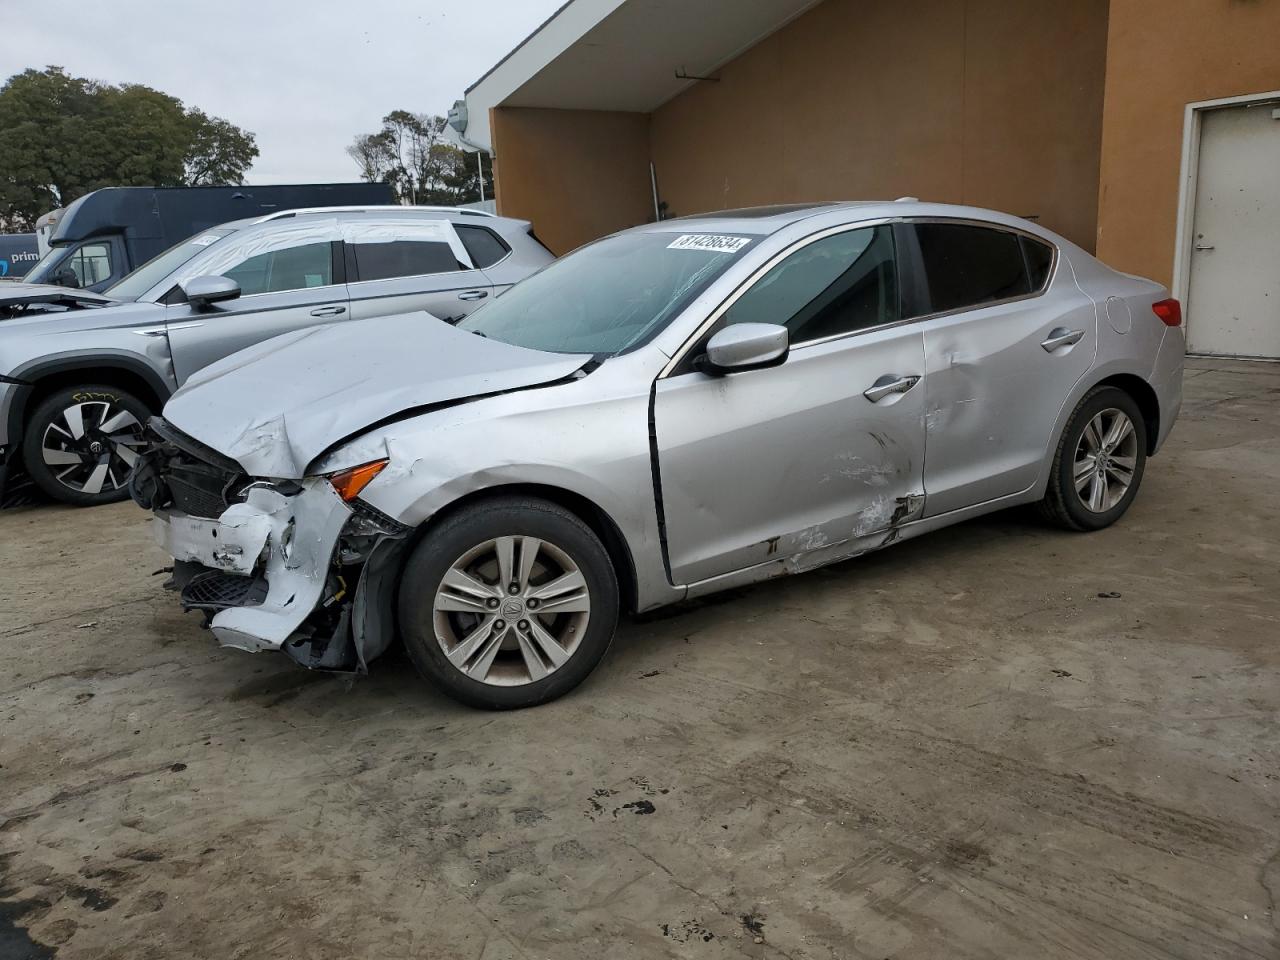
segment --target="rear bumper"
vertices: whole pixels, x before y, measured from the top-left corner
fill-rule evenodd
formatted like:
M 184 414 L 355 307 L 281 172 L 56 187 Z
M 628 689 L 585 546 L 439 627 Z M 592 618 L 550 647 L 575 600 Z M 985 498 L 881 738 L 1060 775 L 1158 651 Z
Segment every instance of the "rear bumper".
M 247 603 L 223 609 L 212 617 L 210 627 L 221 644 L 248 651 L 278 650 L 298 632 L 323 601 L 333 557 L 341 532 L 353 513 L 326 480 L 308 480 L 299 494 L 288 497 L 265 485 L 250 488 L 244 501 L 230 505 L 217 519 L 202 519 L 170 509 L 155 510 L 155 532 L 159 543 L 178 561 L 236 578 L 265 579 L 265 598 L 260 591 L 244 591 Z
M 1158 452 L 1168 437 L 1180 412 L 1183 395 L 1183 374 L 1185 355 L 1185 338 L 1181 328 L 1167 328 L 1162 340 L 1150 381 L 1156 394 L 1160 413 L 1158 434 L 1152 452 Z

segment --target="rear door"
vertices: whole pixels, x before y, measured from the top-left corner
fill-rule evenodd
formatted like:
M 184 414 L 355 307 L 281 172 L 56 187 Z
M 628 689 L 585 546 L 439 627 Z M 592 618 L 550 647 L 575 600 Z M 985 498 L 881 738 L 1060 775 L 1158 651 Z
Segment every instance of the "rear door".
M 924 322 L 927 439 L 924 479 L 927 517 L 1021 492 L 1036 482 L 1062 404 L 1094 361 L 1098 344 L 1095 304 L 1078 288 L 1069 266 L 1050 243 L 1026 234 L 979 223 L 940 220 L 915 222 L 908 233 L 918 244 L 909 255 L 931 315 Z
M 214 274 L 233 278 L 241 285 L 241 296 L 199 312 L 183 302 L 166 307 L 167 330 L 176 375 L 179 384 L 201 368 L 232 353 L 263 340 L 304 327 L 344 320 L 350 312 L 336 221 L 247 238 Z
M 352 312 L 354 319 L 420 311 L 450 323 L 458 322 L 492 296 L 492 285 L 484 273 L 473 264 L 469 253 L 447 220 L 407 220 L 399 221 L 354 221 L 343 224 Z

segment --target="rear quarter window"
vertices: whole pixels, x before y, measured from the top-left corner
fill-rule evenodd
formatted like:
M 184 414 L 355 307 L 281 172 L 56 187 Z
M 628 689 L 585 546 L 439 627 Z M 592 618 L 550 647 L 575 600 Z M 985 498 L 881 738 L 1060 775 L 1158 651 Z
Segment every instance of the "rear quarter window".
M 1030 282 L 1032 290 L 1037 292 L 1043 289 L 1049 281 L 1054 259 L 1054 248 L 1049 244 L 1024 235 L 1020 237 L 1028 269 Z
M 941 313 L 1028 295 L 1033 290 L 1018 234 L 976 225 L 952 223 L 917 223 L 915 227 L 927 280 L 932 312 Z
M 510 250 L 504 241 L 493 232 L 486 228 L 470 225 L 455 224 L 455 229 L 458 235 L 476 267 L 481 268 L 491 266 L 506 257 Z

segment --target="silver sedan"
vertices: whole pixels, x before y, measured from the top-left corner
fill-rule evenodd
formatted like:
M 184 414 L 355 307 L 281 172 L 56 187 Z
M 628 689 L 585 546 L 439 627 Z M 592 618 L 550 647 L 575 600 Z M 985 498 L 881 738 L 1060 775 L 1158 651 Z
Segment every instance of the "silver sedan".
M 1077 532 L 1106 528 L 1126 512 L 1179 411 L 1184 347 L 1179 306 L 1160 285 L 1112 271 L 1074 244 L 1032 223 L 990 211 L 907 201 L 763 208 L 661 222 L 618 233 L 552 264 L 454 327 L 406 314 L 291 334 L 235 355 L 196 374 L 166 407 L 132 488 L 176 562 L 172 583 L 187 608 L 204 612 L 220 642 L 247 650 L 282 650 L 306 667 L 361 672 L 399 636 L 422 674 L 448 694 L 477 707 L 510 708 L 545 702 L 577 686 L 605 655 L 619 616 L 842 560 L 991 511 L 1036 502 L 1050 521 Z

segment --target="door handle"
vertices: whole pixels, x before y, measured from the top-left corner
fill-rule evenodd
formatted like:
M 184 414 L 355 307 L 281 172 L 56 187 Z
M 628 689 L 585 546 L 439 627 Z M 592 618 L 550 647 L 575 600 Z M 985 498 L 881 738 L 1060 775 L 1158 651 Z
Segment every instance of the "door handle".
M 465 301 L 475 301 L 483 299 L 488 296 L 488 292 L 481 290 L 474 290 L 459 294 L 458 299 Z
M 347 308 L 344 306 L 328 306 L 315 309 L 309 313 L 314 317 L 327 317 L 338 316 L 344 314 Z
M 1042 341 L 1041 345 L 1044 350 L 1051 353 L 1056 349 L 1066 346 L 1073 345 L 1081 340 L 1086 332 L 1082 330 L 1069 330 L 1065 328 L 1059 327 L 1052 330 L 1048 338 Z
M 1210 251 L 1215 249 L 1215 245 L 1203 244 L 1196 244 L 1194 249 L 1200 251 Z
M 894 394 L 902 394 L 908 392 L 922 379 L 918 376 L 898 377 L 894 375 L 886 375 L 881 377 L 869 388 L 863 394 L 865 398 L 874 403 Z

